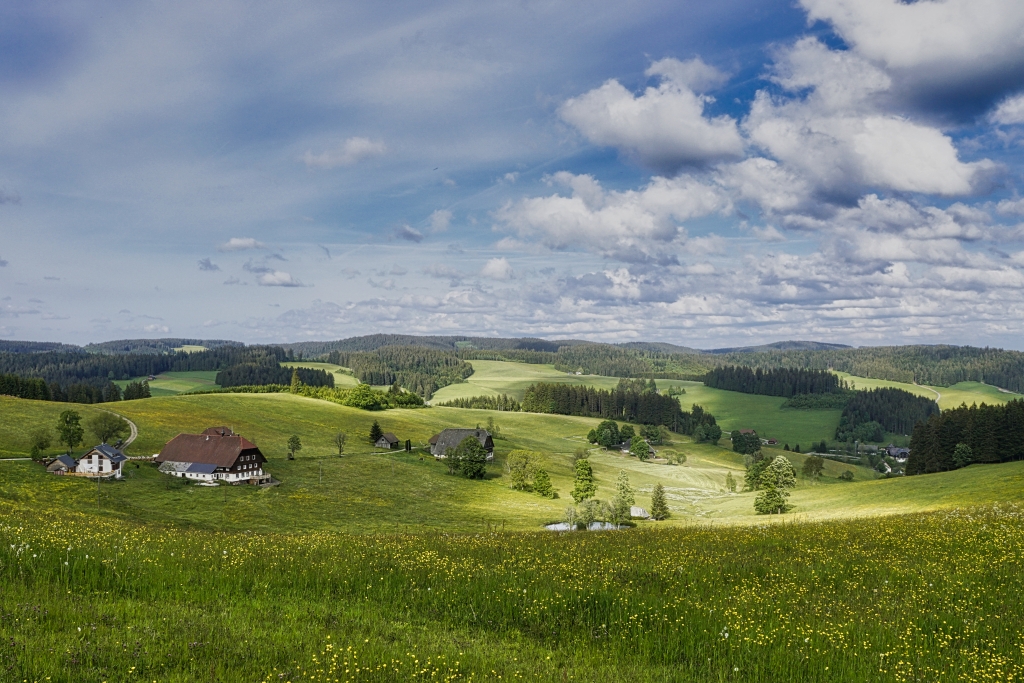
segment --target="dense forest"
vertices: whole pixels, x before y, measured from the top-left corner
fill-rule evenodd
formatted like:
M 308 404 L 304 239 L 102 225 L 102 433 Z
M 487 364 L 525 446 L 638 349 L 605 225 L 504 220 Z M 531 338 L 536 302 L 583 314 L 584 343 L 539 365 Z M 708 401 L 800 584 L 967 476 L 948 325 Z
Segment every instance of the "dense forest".
M 910 444 L 910 455 L 905 469 L 908 475 L 947 471 L 973 463 L 995 463 L 1024 459 L 1024 400 L 1015 400 L 1000 406 L 981 405 L 963 406 L 932 415 L 928 420 L 920 423 L 914 429 Z
M 23 378 L 13 374 L 0 375 L 0 394 L 20 398 L 40 400 L 51 400 L 51 395 L 49 388 L 44 380 L 39 378 Z
M 332 351 L 327 358 L 328 362 L 350 368 L 355 376 L 363 383 L 374 385 L 391 385 L 396 383 L 428 400 L 438 388 L 463 381 L 473 373 L 473 367 L 454 352 L 437 350 L 420 347 L 386 346 L 371 352 Z
M 621 379 L 614 390 L 605 390 L 586 386 L 548 383 L 533 384 L 526 390 L 522 406 L 523 411 L 549 413 L 621 420 L 642 424 L 664 425 L 676 432 L 691 435 L 698 425 L 716 425 L 715 417 L 695 404 L 690 412 L 683 412 L 677 399 L 659 394 L 654 381 Z
M 496 396 L 479 396 L 453 399 L 446 402 L 433 404 L 442 407 L 451 407 L 467 409 L 477 409 L 514 412 L 518 412 L 522 410 L 521 404 L 515 399 L 504 394 Z
M 180 338 L 163 338 L 161 339 L 128 339 L 89 344 L 82 348 L 85 352 L 99 354 L 159 354 L 172 353 L 184 346 L 199 346 L 211 349 L 225 346 L 244 347 L 244 343 L 227 340 L 211 340 Z
M 884 433 L 909 434 L 917 424 L 940 412 L 938 406 L 932 399 L 915 395 L 902 389 L 890 388 L 879 388 L 868 391 L 856 391 L 843 410 L 836 434 L 836 440 L 879 441 L 884 440 Z
M 242 386 L 281 384 L 290 384 L 293 374 L 297 373 L 299 381 L 305 385 L 317 387 L 334 387 L 334 375 L 321 369 L 281 367 L 272 356 L 267 356 L 267 362 L 250 362 L 234 365 L 217 373 L 215 383 L 224 388 Z
M 837 393 L 846 388 L 839 378 L 834 374 L 826 371 L 788 368 L 768 369 L 733 366 L 724 366 L 710 370 L 703 378 L 704 384 L 708 387 L 745 393 L 774 396 L 791 397 L 801 394 L 820 394 Z

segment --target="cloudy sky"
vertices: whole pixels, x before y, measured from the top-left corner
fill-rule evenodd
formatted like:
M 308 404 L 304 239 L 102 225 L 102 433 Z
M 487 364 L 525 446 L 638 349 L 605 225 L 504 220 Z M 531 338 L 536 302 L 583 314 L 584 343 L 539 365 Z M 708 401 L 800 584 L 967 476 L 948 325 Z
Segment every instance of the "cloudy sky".
M 377 332 L 590 338 L 603 341 L 653 340 L 706 347 L 806 338 L 851 344 L 958 343 L 1024 349 L 1024 4 L 1017 0 L 759 0 L 608 2 L 244 2 L 112 3 L 0 3 L 0 337 L 75 342 L 168 336 L 267 342 L 327 339 Z

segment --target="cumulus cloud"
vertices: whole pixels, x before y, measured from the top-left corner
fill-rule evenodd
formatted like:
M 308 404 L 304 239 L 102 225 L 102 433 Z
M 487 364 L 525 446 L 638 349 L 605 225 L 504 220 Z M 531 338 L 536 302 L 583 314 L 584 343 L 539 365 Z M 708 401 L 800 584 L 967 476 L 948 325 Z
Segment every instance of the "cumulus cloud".
M 1024 83 L 1024 5 L 1014 0 L 956 0 L 909 2 L 897 0 L 800 0 L 811 21 L 820 20 L 830 23 L 844 40 L 860 55 L 884 67 L 901 81 L 897 93 L 917 101 L 922 106 L 933 109 L 981 111 L 993 100 Z
M 681 223 L 686 220 L 728 210 L 731 203 L 720 189 L 687 176 L 671 179 L 656 176 L 640 191 L 607 191 L 591 176 L 559 172 L 550 177 L 550 182 L 571 189 L 571 196 L 557 194 L 545 197 L 527 198 L 504 206 L 495 214 L 501 228 L 516 233 L 522 239 L 539 239 L 544 245 L 554 249 L 581 249 L 638 260 L 657 260 L 668 244 L 686 235 Z
M 201 271 L 219 271 L 220 267 L 216 264 L 212 262 L 210 258 L 205 258 L 198 261 L 198 266 Z
M 1024 94 L 1004 99 L 993 112 L 990 117 L 991 121 L 997 124 L 1004 125 L 1024 124 Z
M 876 96 L 891 86 L 887 77 L 864 59 L 852 53 L 831 50 L 814 38 L 805 38 L 779 53 L 773 80 L 792 94 L 811 89 L 805 97 L 774 97 L 766 91 L 759 92 L 743 125 L 752 142 L 812 185 L 821 194 L 847 200 L 870 188 L 945 195 L 969 194 L 976 183 L 995 168 L 991 161 L 961 162 L 951 139 L 939 130 L 881 110 Z
M 271 270 L 273 271 L 264 272 L 258 275 L 257 280 L 257 284 L 264 286 L 293 287 L 300 287 L 304 286 L 301 282 L 288 273 L 283 271 Z
M 223 252 L 240 251 L 252 249 L 263 249 L 267 246 L 251 237 L 247 238 L 233 237 L 225 243 L 219 246 L 218 249 Z
M 370 286 L 376 288 L 387 290 L 393 290 L 395 287 L 395 283 L 394 279 L 389 278 L 382 281 L 376 281 L 370 277 L 367 281 Z
M 425 236 L 422 233 L 408 225 L 403 225 L 395 230 L 395 236 L 399 239 L 416 243 L 421 243 Z
M 503 257 L 499 258 L 493 258 L 487 261 L 480 271 L 480 275 L 485 278 L 493 280 L 511 280 L 514 276 L 514 272 L 512 266 L 506 258 Z
M 318 154 L 308 151 L 304 154 L 302 159 L 307 167 L 327 170 L 343 166 L 350 166 L 369 158 L 383 155 L 386 151 L 386 147 L 383 142 L 363 137 L 352 137 L 347 139 L 336 148 L 324 151 Z
M 664 173 L 673 173 L 687 165 L 699 165 L 718 160 L 742 157 L 743 145 L 735 120 L 727 116 L 709 118 L 704 115 L 704 108 L 713 98 L 695 93 L 694 88 L 708 87 L 722 80 L 716 70 L 697 59 L 685 63 L 671 58 L 653 63 L 646 73 L 650 77 L 658 77 L 662 80 L 658 87 L 648 87 L 642 95 L 635 96 L 617 81 L 611 79 L 598 88 L 565 102 L 558 110 L 561 118 L 575 127 L 592 143 L 616 148 L 647 166 Z
M 170 333 L 170 328 L 165 325 L 151 324 L 143 327 L 143 331 L 150 333 L 156 332 L 165 333 Z

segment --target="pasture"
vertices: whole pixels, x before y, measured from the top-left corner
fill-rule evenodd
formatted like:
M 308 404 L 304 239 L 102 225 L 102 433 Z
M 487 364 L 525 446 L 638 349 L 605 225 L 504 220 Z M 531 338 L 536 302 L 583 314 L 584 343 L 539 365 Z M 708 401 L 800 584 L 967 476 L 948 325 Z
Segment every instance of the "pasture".
M 155 380 L 148 380 L 152 397 L 171 396 L 192 391 L 214 389 L 218 388 L 215 382 L 217 371 L 168 371 L 155 376 Z M 137 377 L 130 380 L 115 380 L 114 382 L 123 390 L 129 382 L 146 380 L 146 377 Z
M 336 387 L 343 388 L 355 386 L 359 384 L 359 380 L 354 377 L 351 370 L 342 366 L 330 363 L 323 362 L 301 361 L 291 361 L 280 363 L 284 367 L 295 367 L 324 370 L 333 375 Z

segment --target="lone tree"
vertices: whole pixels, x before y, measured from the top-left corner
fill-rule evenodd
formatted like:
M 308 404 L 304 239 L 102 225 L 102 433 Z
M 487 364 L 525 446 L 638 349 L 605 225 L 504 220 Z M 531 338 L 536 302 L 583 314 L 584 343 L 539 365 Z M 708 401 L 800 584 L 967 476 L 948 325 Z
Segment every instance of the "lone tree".
M 514 490 L 525 491 L 531 490 L 531 482 L 536 468 L 537 454 L 524 450 L 512 450 L 506 458 L 505 468 L 510 478 L 509 486 Z
M 555 498 L 557 495 L 552 486 L 550 478 L 545 469 L 538 469 L 534 475 L 533 484 L 533 491 L 544 498 Z
M 339 456 L 343 454 L 347 438 L 346 434 L 342 432 L 338 432 L 333 436 L 332 440 L 333 444 L 337 447 Z
M 112 437 L 119 436 L 123 437 L 129 430 L 129 426 L 125 420 L 114 414 L 107 412 L 99 412 L 96 416 L 90 419 L 87 424 L 89 429 L 97 438 L 100 442 L 105 443 L 109 442 Z
M 571 495 L 573 499 L 578 505 L 596 495 L 596 485 L 594 481 L 593 472 L 591 465 L 588 459 L 580 459 L 575 464 L 575 472 L 574 487 Z
M 290 393 L 295 394 L 299 394 L 302 384 L 302 383 L 299 377 L 298 369 L 294 367 L 293 371 L 290 384 Z
M 790 492 L 788 491 L 796 485 L 796 475 L 791 463 L 785 456 L 780 456 L 773 459 L 771 463 L 764 469 L 760 479 L 760 491 L 755 500 L 754 505 L 756 512 L 760 514 L 782 514 L 789 509 L 787 502 Z
M 292 435 L 288 440 L 287 444 L 288 452 L 289 452 L 288 459 L 293 461 L 296 452 L 302 450 L 302 445 L 298 435 Z
M 651 499 L 651 508 L 650 513 L 652 518 L 659 521 L 668 518 L 670 514 L 667 505 L 664 489 L 662 485 L 658 482 L 653 489 Z
M 486 461 L 487 451 L 475 436 L 467 436 L 455 448 L 448 451 L 448 458 L 454 461 L 457 471 L 463 476 L 470 479 L 483 479 L 486 472 Z
M 630 447 L 630 453 L 642 461 L 649 459 L 651 453 L 651 449 L 645 440 L 640 436 L 635 436 L 631 438 Z
M 30 454 L 33 459 L 38 458 L 45 450 L 49 448 L 52 442 L 52 434 L 48 428 L 40 427 L 32 432 L 30 435 L 31 450 Z
M 728 472 L 726 476 L 725 482 L 726 488 L 729 492 L 735 493 L 737 484 L 736 481 L 731 472 Z
M 953 460 L 956 467 L 959 468 L 965 467 L 973 462 L 973 455 L 971 447 L 964 443 L 958 443 L 955 447 L 953 455 Z
M 383 436 L 383 432 L 377 420 L 375 420 L 372 425 L 369 434 L 371 444 L 376 444 L 377 441 Z
M 56 429 L 59 437 L 59 442 L 63 444 L 67 447 L 67 453 L 70 455 L 74 448 L 83 442 L 84 430 L 81 424 L 81 416 L 76 411 L 70 410 L 65 410 L 59 415 Z
M 824 464 L 824 460 L 822 457 L 815 455 L 809 455 L 806 459 L 802 467 L 802 474 L 809 479 L 818 479 L 823 470 Z

